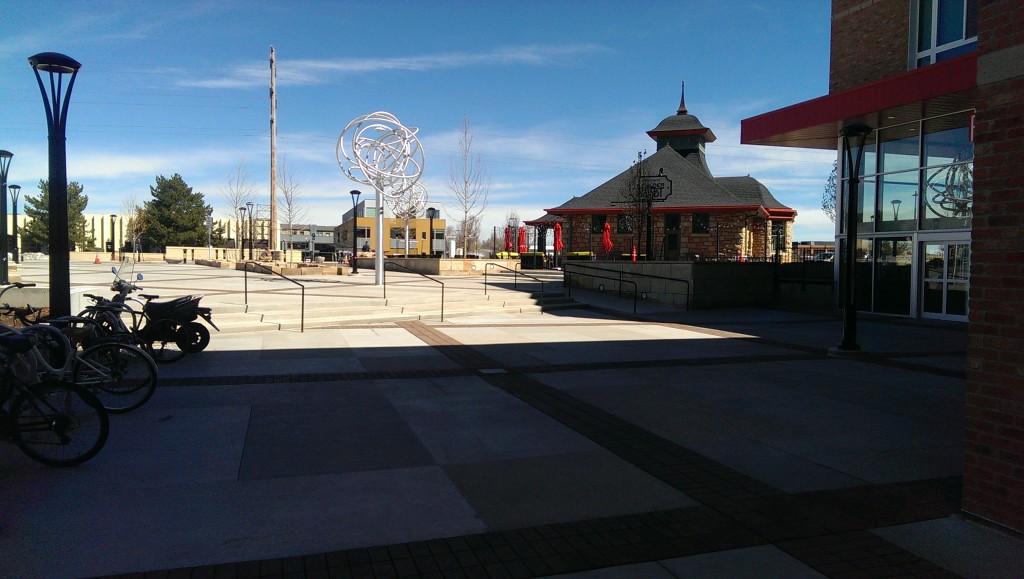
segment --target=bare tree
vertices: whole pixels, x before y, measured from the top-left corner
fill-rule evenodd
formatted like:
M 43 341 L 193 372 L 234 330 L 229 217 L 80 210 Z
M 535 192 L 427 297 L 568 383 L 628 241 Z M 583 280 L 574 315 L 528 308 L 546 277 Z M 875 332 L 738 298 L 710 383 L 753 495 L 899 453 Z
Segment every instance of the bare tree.
M 453 202 L 451 206 L 455 215 L 453 219 L 458 235 L 457 242 L 461 247 L 463 256 L 467 256 L 471 245 L 478 244 L 478 239 L 474 235 L 479 236 L 479 218 L 487 206 L 490 184 L 490 178 L 479 156 L 474 153 L 472 147 L 474 135 L 469 131 L 468 120 L 464 117 L 463 129 L 459 137 L 459 147 L 458 158 L 452 160 L 450 169 L 449 188 L 452 194 Z
M 229 207 L 228 214 L 237 223 L 243 221 L 240 208 L 253 201 L 255 197 L 256 190 L 255 186 L 249 183 L 247 179 L 247 173 L 242 164 L 238 164 L 235 174 L 229 178 L 227 185 L 222 190 L 222 197 Z M 236 238 L 241 239 L 236 232 Z
M 836 216 L 837 171 L 837 161 L 834 161 L 832 169 L 827 181 L 823 192 L 821 204 L 823 212 L 829 217 L 830 221 L 835 222 Z
M 140 240 L 146 229 L 146 208 L 144 204 L 139 203 L 135 194 L 132 194 L 122 202 L 122 212 L 125 217 L 123 224 L 124 230 L 123 235 L 125 241 L 131 241 L 133 254 L 138 255 L 141 251 L 140 244 Z
M 631 232 L 632 243 L 633 247 L 642 247 L 642 236 L 646 230 L 646 220 L 650 218 L 650 206 L 651 202 L 650 193 L 645 185 L 643 178 L 646 174 L 646 151 L 637 153 L 637 158 L 626 173 L 620 187 L 619 200 L 615 203 L 625 207 L 625 212 L 619 217 L 627 222 L 620 230 L 627 229 Z
M 281 222 L 285 224 L 290 236 L 295 223 L 305 223 L 309 211 L 298 204 L 300 182 L 288 171 L 286 155 L 284 156 L 277 174 L 280 193 Z M 288 248 L 291 249 L 291 241 Z
M 406 191 L 396 199 L 390 206 L 394 213 L 395 217 L 402 220 L 404 227 L 405 255 L 409 256 L 410 242 L 409 225 L 410 221 L 422 215 L 426 206 L 427 198 L 427 193 L 422 184 L 416 183 L 414 186 Z

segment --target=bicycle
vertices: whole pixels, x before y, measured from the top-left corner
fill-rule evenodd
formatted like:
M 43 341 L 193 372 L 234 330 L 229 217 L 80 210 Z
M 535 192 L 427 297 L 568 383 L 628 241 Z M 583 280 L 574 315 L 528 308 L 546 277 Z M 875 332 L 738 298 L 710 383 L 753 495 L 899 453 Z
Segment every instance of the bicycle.
M 203 295 L 185 296 L 162 302 L 153 301 L 160 296 L 139 293 L 145 302 L 129 295 L 140 289 L 135 283 L 122 278 L 118 268 L 112 268 L 115 278 L 110 290 L 117 292 L 112 299 L 90 294 L 83 294 L 94 302 L 78 315 L 96 320 L 104 331 L 112 335 L 130 335 L 158 362 L 173 362 L 181 359 L 188 353 L 196 353 L 206 348 L 210 341 L 210 331 L 202 324 L 194 321 L 200 317 L 215 329 L 210 308 L 198 306 Z M 141 305 L 140 309 L 131 308 L 130 301 Z M 140 273 L 136 279 L 143 279 Z
M 105 445 L 109 432 L 109 419 L 106 411 L 97 397 L 78 385 L 50 379 L 39 381 L 25 363 L 25 356 L 34 347 L 32 335 L 0 335 L 0 439 L 13 442 L 30 458 L 48 466 L 71 466 L 83 463 L 96 455 Z
M 51 379 L 73 383 L 85 388 L 96 396 L 108 412 L 123 413 L 140 407 L 152 397 L 158 381 L 158 369 L 152 358 L 140 348 L 123 342 L 119 337 L 107 338 L 84 338 L 81 329 L 72 333 L 81 338 L 85 347 L 80 352 L 66 333 L 47 323 L 38 323 L 22 328 L 6 328 L 8 332 L 35 337 L 30 345 L 20 356 L 22 364 L 34 373 L 36 382 Z M 95 323 L 77 316 L 48 320 L 49 324 L 65 324 L 68 328 L 73 323 Z M 19 311 L 5 304 L 7 311 Z M 1 297 L 10 287 L 0 291 Z M 25 320 L 27 316 L 21 315 L 18 319 Z M 38 311 L 28 306 L 27 311 Z

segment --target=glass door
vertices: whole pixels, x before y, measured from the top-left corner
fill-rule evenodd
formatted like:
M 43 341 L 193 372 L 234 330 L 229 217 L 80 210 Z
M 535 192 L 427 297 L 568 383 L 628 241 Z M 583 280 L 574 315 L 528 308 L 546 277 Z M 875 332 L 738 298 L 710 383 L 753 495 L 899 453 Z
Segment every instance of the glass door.
M 922 317 L 963 321 L 967 322 L 970 260 L 970 244 L 963 242 L 927 242 L 922 244 L 923 265 L 922 270 L 922 294 L 921 299 Z

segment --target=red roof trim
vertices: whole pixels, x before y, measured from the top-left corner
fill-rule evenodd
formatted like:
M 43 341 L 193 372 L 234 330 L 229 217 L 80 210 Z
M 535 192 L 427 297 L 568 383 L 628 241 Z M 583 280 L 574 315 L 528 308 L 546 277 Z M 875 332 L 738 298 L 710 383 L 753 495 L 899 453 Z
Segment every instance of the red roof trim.
M 874 112 L 922 101 L 977 87 L 977 52 L 896 75 L 870 83 L 854 87 L 756 116 L 741 121 L 741 144 L 759 144 L 771 137 L 827 123 L 838 123 Z

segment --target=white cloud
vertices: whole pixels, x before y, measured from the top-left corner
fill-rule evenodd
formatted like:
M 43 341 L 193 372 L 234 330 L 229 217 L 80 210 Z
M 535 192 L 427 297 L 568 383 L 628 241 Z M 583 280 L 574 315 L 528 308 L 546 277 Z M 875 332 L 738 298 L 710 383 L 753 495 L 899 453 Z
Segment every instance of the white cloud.
M 484 66 L 506 66 L 515 65 L 546 66 L 564 62 L 571 58 L 599 53 L 606 49 L 596 44 L 576 44 L 572 45 L 532 45 L 503 47 L 481 52 L 455 52 L 426 55 L 391 57 L 343 58 L 314 60 L 278 60 L 278 79 L 279 86 L 296 85 L 315 85 L 330 82 L 337 75 L 364 74 L 385 71 L 407 71 L 418 72 Z M 267 81 L 266 63 L 260 62 L 233 67 L 229 76 L 225 78 L 199 79 L 191 78 L 179 81 L 179 85 L 206 88 L 246 88 L 265 85 Z

